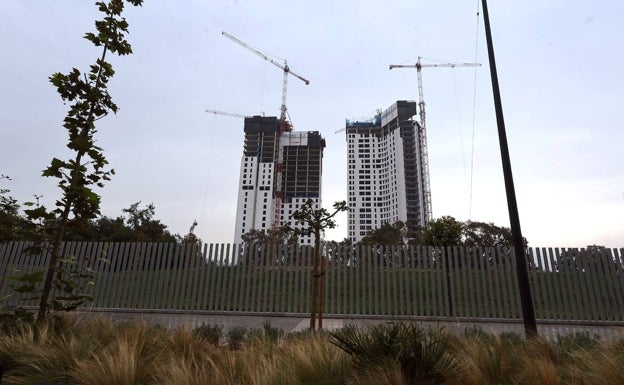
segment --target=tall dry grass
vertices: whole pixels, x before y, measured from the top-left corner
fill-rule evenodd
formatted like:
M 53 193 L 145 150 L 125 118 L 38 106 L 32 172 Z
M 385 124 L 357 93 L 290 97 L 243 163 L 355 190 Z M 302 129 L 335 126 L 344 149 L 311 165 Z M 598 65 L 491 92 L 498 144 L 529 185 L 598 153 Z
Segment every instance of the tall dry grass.
M 356 357 L 366 351 L 358 349 L 343 350 L 333 343 L 328 334 L 299 334 L 295 338 L 278 334 L 268 326 L 251 332 L 241 345 L 233 349 L 223 340 L 219 343 L 186 329 L 170 330 L 141 323 L 116 324 L 104 319 L 79 320 L 69 317 L 51 319 L 41 325 L 24 326 L 0 337 L 0 362 L 4 369 L 2 384 L 73 385 L 128 385 L 132 384 L 209 385 L 402 385 L 413 384 L 484 385 L 492 384 L 589 385 L 624 384 L 624 341 L 606 342 L 573 336 L 556 342 L 502 338 L 479 332 L 458 336 L 440 330 L 427 334 L 416 329 L 388 328 L 393 333 L 390 340 L 381 333 L 372 340 L 364 334 L 351 334 L 351 341 L 372 346 L 384 341 L 394 344 L 387 352 L 396 352 L 377 359 Z M 441 363 L 454 362 L 435 376 L 413 376 L 419 370 L 438 370 L 424 359 L 426 351 L 416 354 L 416 348 L 424 349 L 432 344 L 445 347 L 444 355 L 429 351 L 429 357 L 445 358 Z M 402 342 L 402 334 L 412 340 Z M 409 354 L 415 356 L 410 363 Z M 436 341 L 445 341 L 443 346 Z

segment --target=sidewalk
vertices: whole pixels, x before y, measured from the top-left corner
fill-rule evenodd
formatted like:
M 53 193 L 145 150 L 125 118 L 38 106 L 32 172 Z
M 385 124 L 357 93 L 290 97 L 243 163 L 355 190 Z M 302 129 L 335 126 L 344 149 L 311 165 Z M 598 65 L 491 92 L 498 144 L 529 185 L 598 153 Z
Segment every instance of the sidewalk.
M 183 327 L 194 328 L 202 324 L 220 325 L 225 330 L 235 327 L 244 327 L 248 329 L 259 328 L 267 321 L 274 327 L 290 332 L 304 330 L 309 327 L 309 317 L 288 315 L 282 316 L 255 314 L 251 315 L 235 314 L 209 314 L 193 312 L 161 312 L 121 309 L 99 310 L 75 312 L 79 314 L 89 316 L 101 316 L 110 318 L 114 321 L 121 322 L 140 320 L 152 324 L 159 324 L 168 328 L 178 328 Z M 603 325 L 576 323 L 542 323 L 538 322 L 538 333 L 541 337 L 551 340 L 557 339 L 557 335 L 564 335 L 576 332 L 589 332 L 590 336 L 598 335 L 603 339 L 615 339 L 624 338 L 624 326 L 608 324 Z M 499 334 L 505 332 L 514 332 L 524 336 L 524 328 L 522 322 L 485 320 L 461 320 L 455 321 L 425 319 L 427 320 L 414 320 L 425 326 L 441 326 L 455 332 L 461 332 L 468 327 L 477 327 L 494 334 Z M 392 321 L 392 318 L 337 318 L 333 316 L 325 316 L 323 322 L 323 328 L 330 331 L 338 329 L 348 324 L 375 324 Z

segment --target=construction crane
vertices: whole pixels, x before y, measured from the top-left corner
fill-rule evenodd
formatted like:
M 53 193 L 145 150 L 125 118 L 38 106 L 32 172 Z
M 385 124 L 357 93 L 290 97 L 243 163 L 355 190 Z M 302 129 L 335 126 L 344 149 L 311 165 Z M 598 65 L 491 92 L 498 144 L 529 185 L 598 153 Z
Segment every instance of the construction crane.
M 425 201 L 425 226 L 432 220 L 432 210 L 431 195 L 429 171 L 426 132 L 426 120 L 425 105 L 423 93 L 422 76 L 421 68 L 428 68 L 443 67 L 447 68 L 464 67 L 477 67 L 482 65 L 479 63 L 451 63 L 421 64 L 422 57 L 418 57 L 417 63 L 409 65 L 389 65 L 389 69 L 398 68 L 414 68 L 417 70 L 418 80 L 419 101 L 418 103 L 420 119 L 420 158 L 422 173 L 423 194 Z
M 244 118 L 249 117 L 260 115 L 261 114 L 247 114 L 232 112 L 220 111 L 218 110 L 206 109 L 205 112 L 210 113 L 217 115 L 222 115 L 236 117 Z M 264 116 L 264 112 L 262 112 L 261 115 Z
M 286 121 L 287 109 L 286 105 L 288 76 L 289 74 L 299 79 L 307 85 L 311 82 L 301 76 L 291 71 L 285 59 L 283 64 L 271 58 L 259 50 L 249 45 L 226 32 L 221 32 L 224 36 L 244 47 L 277 67 L 283 70 L 282 95 L 282 102 L 280 108 L 280 115 L 278 143 L 276 147 L 277 151 L 277 163 L 275 171 L 276 183 L 274 205 L 274 218 L 273 227 L 277 229 L 280 225 L 280 215 L 282 196 L 282 184 L 283 158 L 282 137 L 285 131 L 291 128 Z

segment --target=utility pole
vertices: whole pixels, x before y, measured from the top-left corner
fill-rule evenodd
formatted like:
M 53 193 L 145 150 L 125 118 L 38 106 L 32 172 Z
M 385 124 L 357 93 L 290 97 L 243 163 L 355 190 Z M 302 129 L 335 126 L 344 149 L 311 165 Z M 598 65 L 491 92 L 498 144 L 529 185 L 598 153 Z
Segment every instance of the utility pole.
M 537 327 L 528 273 L 526 252 L 521 229 L 516 199 L 511 166 L 503 114 L 495 60 L 487 5 L 486 0 L 482 0 L 483 13 L 492 83 L 501 155 L 506 191 L 509 215 L 511 224 L 512 240 L 516 261 L 517 277 L 519 288 L 524 327 L 527 338 L 532 338 L 537 336 Z

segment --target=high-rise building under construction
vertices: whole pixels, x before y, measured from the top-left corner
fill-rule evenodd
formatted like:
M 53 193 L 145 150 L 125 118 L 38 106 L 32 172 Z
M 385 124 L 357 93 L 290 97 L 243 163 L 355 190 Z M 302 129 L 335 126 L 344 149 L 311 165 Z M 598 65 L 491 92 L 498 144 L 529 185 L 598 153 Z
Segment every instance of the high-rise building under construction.
M 313 200 L 315 209 L 321 208 L 321 192 L 322 160 L 325 141 L 317 131 L 293 131 L 289 128 L 280 136 L 279 118 L 273 117 L 255 116 L 245 118 L 244 125 L 245 138 L 241 164 L 235 232 L 235 242 L 241 242 L 243 234 L 253 229 L 266 230 L 284 224 L 296 225 L 290 218 L 293 212 L 309 199 Z M 309 237 L 299 237 L 302 244 L 313 244 L 313 238 Z M 276 171 L 281 164 L 281 172 Z M 277 178 L 281 178 L 278 184 Z
M 348 170 L 347 174 L 348 188 L 348 238 L 353 242 L 361 241 L 370 231 L 380 227 L 385 223 L 394 223 L 398 221 L 408 222 L 413 226 L 426 226 L 429 216 L 425 198 L 425 185 L 428 181 L 427 169 L 423 161 L 423 146 L 427 143 L 418 136 L 422 135 L 419 124 L 413 118 L 416 114 L 416 101 L 398 101 L 384 111 L 380 112 L 371 119 L 362 121 L 347 120 L 346 127 Z

